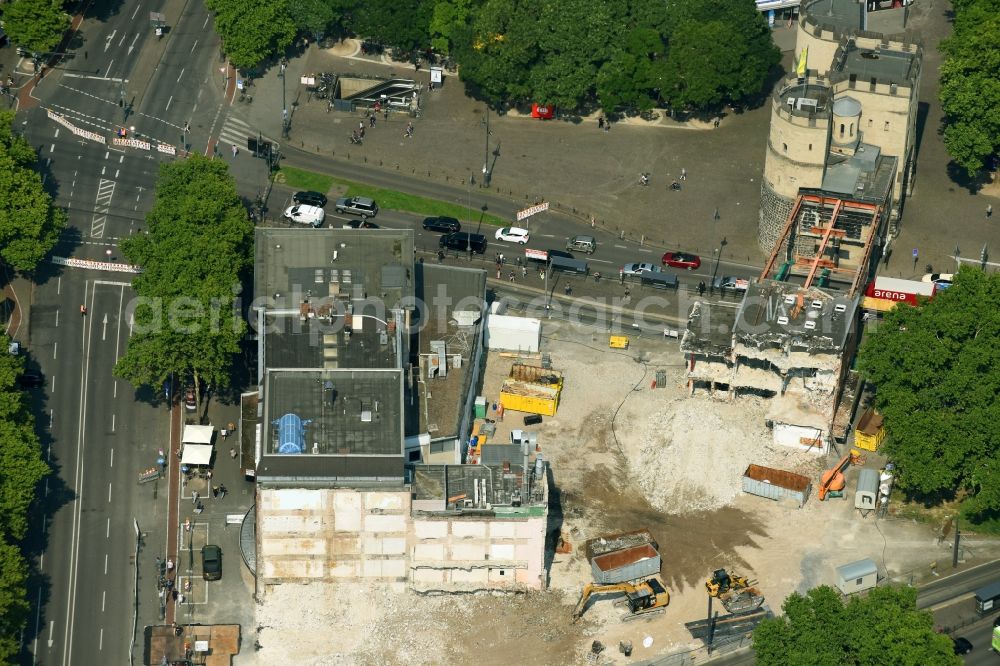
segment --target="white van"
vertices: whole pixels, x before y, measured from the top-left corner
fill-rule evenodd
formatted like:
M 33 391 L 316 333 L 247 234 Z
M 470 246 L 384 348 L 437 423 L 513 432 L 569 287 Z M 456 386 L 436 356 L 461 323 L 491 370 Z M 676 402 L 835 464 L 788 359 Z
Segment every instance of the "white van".
M 284 217 L 293 222 L 304 224 L 308 224 L 315 228 L 319 227 L 323 224 L 325 217 L 325 210 L 322 208 L 305 204 L 297 204 L 287 208 L 284 212 Z

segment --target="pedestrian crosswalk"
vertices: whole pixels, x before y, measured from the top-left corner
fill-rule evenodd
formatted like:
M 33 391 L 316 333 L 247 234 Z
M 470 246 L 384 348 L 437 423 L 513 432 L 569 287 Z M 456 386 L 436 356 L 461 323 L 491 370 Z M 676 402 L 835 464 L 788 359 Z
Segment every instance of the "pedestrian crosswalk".
M 102 238 L 104 234 L 108 214 L 116 185 L 116 181 L 103 178 L 99 181 L 94 211 L 91 222 L 91 236 L 95 238 Z
M 225 120 L 219 135 L 219 152 L 227 152 L 230 145 L 234 145 L 242 149 L 247 149 L 247 138 L 258 139 L 258 131 L 241 119 L 228 115 Z

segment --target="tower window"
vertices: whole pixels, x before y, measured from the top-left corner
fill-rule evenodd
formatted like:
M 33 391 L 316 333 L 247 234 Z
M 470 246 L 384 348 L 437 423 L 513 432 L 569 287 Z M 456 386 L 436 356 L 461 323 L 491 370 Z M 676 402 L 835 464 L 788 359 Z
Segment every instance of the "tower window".
M 884 126 L 884 131 L 889 131 L 889 125 L 890 125 L 889 121 L 885 121 Z
M 841 137 L 843 137 L 845 132 L 845 126 L 842 122 L 840 125 L 839 132 Z

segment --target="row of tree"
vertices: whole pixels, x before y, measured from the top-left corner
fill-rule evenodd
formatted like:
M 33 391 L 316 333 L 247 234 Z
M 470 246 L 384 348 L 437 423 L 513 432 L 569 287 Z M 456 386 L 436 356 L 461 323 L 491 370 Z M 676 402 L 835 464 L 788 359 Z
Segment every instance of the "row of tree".
M 973 178 L 1000 150 L 1000 86 L 997 82 L 997 73 L 1000 69 L 1000 2 L 996 0 L 952 0 L 954 14 L 953 35 L 941 43 L 944 60 L 940 69 L 941 84 L 939 95 L 945 115 L 943 137 L 945 145 L 953 160 Z
M 661 105 L 684 110 L 711 110 L 725 104 L 744 104 L 760 94 L 780 57 L 765 19 L 752 0 L 677 0 L 655 3 L 639 0 L 302 0 L 207 0 L 228 56 L 236 67 L 248 69 L 285 50 L 299 33 L 351 32 L 407 55 L 432 50 L 452 56 L 461 66 L 460 75 L 472 94 L 498 106 L 533 101 L 555 105 L 565 110 L 584 109 L 598 104 L 608 111 L 644 111 Z
M 147 231 L 124 240 L 121 246 L 124 257 L 144 270 L 132 281 L 137 297 L 133 331 L 126 353 L 119 359 L 114 372 L 136 386 L 160 387 L 172 377 L 185 381 L 193 381 L 199 409 L 203 385 L 229 386 L 232 364 L 246 330 L 238 296 L 253 254 L 253 224 L 236 190 L 236 184 L 224 161 L 207 159 L 196 154 L 188 159 L 161 166 L 154 204 L 146 219 Z
M 20 635 L 30 614 L 27 586 L 30 566 L 21 547 L 29 526 L 29 510 L 35 498 L 40 482 L 51 471 L 42 458 L 32 415 L 28 408 L 24 392 L 17 387 L 17 378 L 24 370 L 22 357 L 12 355 L 5 352 L 0 354 L 0 662 L 13 664 L 20 648 Z M 7 350 L 10 338 L 0 333 L 0 348 Z
M 3 110 L 0 114 L 0 260 L 19 271 L 32 271 L 55 244 L 66 223 L 65 211 L 53 206 L 52 198 L 44 189 L 41 177 L 37 169 L 37 153 L 24 137 L 13 132 L 14 113 Z
M 952 642 L 948 636 L 934 632 L 932 613 L 916 609 L 917 590 L 911 587 L 877 587 L 864 597 L 853 597 L 845 604 L 839 592 L 827 585 L 809 590 L 805 595 L 794 593 L 783 602 L 783 616 L 763 621 L 753 632 L 753 645 L 757 663 L 763 666 L 784 666 L 788 664 L 828 666 L 959 666 L 963 661 L 954 655 Z
M 62 41 L 66 31 L 70 25 L 70 17 L 64 9 L 62 0 L 14 0 L 6 3 L 0 3 L 0 14 L 5 32 L 13 43 L 31 52 L 44 53 L 54 52 Z
M 963 500 L 963 511 L 975 520 L 1000 514 L 1000 402 L 995 397 L 1000 394 L 1000 274 L 965 267 L 956 275 L 953 285 L 917 307 L 898 306 L 887 313 L 882 323 L 867 338 L 859 351 L 858 368 L 876 388 L 875 405 L 884 416 L 887 435 L 884 452 L 898 467 L 897 485 L 911 496 L 928 503 L 955 498 Z

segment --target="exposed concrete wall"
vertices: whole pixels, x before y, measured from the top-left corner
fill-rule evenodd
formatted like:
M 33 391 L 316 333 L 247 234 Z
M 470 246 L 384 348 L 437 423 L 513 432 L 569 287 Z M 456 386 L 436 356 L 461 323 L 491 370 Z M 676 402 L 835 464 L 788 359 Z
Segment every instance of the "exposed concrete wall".
M 376 579 L 393 582 L 405 582 L 418 591 L 470 591 L 492 589 L 542 589 L 544 580 L 544 552 L 547 516 L 485 517 L 476 520 L 457 515 L 413 517 L 409 491 L 361 491 L 346 489 L 257 489 L 258 579 L 262 588 L 288 581 L 344 579 L 349 580 Z
M 546 522 L 546 516 L 470 520 L 464 516 L 415 517 L 412 522 L 413 541 L 410 560 L 410 584 L 415 590 L 449 592 L 494 589 L 542 589 Z

